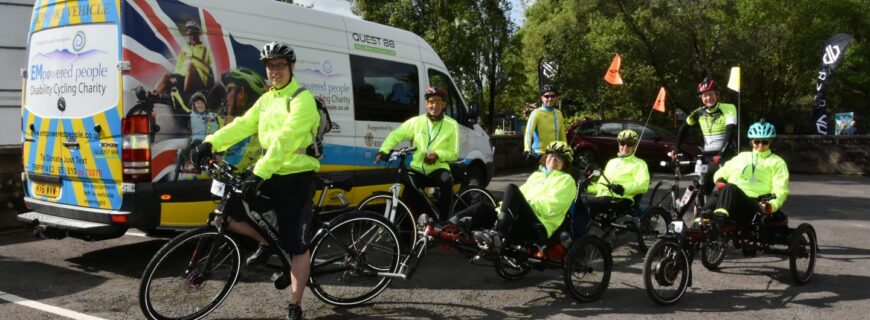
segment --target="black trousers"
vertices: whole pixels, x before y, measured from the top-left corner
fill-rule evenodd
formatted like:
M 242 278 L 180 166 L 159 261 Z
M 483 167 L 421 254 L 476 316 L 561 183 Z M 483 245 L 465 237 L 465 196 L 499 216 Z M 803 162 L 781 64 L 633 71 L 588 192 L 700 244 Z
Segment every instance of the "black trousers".
M 533 228 L 533 224 L 539 222 L 538 218 L 519 189 L 515 184 L 509 184 L 504 191 L 503 201 L 499 215 L 494 225 L 494 229 L 502 234 L 505 238 L 513 240 L 538 240 L 538 236 Z
M 711 211 L 722 208 L 727 210 L 730 218 L 741 224 L 746 225 L 750 224 L 754 215 L 758 210 L 758 201 L 748 196 L 736 185 L 728 183 L 722 190 L 714 190 L 703 209 Z
M 438 211 L 437 216 L 437 221 L 444 222 L 449 218 L 451 213 L 450 211 L 453 201 L 453 194 L 452 190 L 453 184 L 453 179 L 451 171 L 446 169 L 438 169 L 426 175 L 418 172 L 412 172 L 411 176 L 411 185 L 417 188 L 434 187 L 439 189 L 439 196 L 436 203 Z M 420 198 L 416 192 L 406 190 L 402 195 L 402 199 L 416 208 L 426 208 L 425 204 L 425 200 Z

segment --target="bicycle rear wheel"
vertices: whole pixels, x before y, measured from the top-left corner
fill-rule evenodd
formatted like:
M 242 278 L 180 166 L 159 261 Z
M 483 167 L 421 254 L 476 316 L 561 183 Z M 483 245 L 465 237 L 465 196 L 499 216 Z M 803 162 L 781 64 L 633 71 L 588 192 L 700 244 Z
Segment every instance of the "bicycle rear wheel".
M 398 269 L 401 254 L 398 236 L 391 223 L 378 214 L 365 212 L 355 212 L 340 216 L 327 224 L 329 228 L 315 240 L 311 255 L 311 273 L 308 285 L 315 296 L 326 303 L 339 306 L 350 306 L 360 304 L 375 298 L 388 286 L 393 278 L 378 276 L 379 272 L 395 273 Z
M 609 246 L 600 238 L 593 236 L 585 236 L 573 242 L 564 258 L 563 278 L 567 291 L 580 302 L 589 302 L 598 300 L 608 288 L 612 267 L 612 258 Z
M 457 193 L 452 206 L 450 214 L 451 217 L 462 210 L 463 210 L 478 202 L 482 202 L 494 208 L 496 207 L 496 202 L 494 197 L 489 192 L 482 188 L 474 186 L 465 186 Z
M 396 230 L 404 251 L 410 250 L 416 242 L 418 236 L 416 219 L 406 204 L 397 198 L 395 205 L 394 221 L 390 221 L 395 225 Z M 393 200 L 391 194 L 376 194 L 370 196 L 362 201 L 359 206 L 358 210 L 372 211 L 380 214 L 385 217 L 389 217 L 390 212 L 393 206 Z
M 199 319 L 210 313 L 222 303 L 237 282 L 241 266 L 241 253 L 235 241 L 227 235 L 219 233 L 212 227 L 204 227 L 183 233 L 170 241 L 160 249 L 148 264 L 140 282 L 139 295 L 140 307 L 144 315 L 150 319 Z
M 639 225 L 637 229 L 637 233 L 638 251 L 643 255 L 651 244 L 655 242 L 659 237 L 667 232 L 667 226 L 671 223 L 671 218 L 670 214 L 660 207 L 648 207 L 639 219 Z

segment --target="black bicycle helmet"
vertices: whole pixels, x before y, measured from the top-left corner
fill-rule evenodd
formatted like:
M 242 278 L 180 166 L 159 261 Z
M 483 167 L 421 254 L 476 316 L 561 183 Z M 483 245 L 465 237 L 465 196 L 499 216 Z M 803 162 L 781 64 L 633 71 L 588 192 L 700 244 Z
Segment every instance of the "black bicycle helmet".
M 541 89 L 541 95 L 543 95 L 548 92 L 552 92 L 558 95 L 559 91 L 557 86 L 552 84 L 545 84 Z
M 190 20 L 186 22 L 184 26 L 186 31 L 184 32 L 188 33 L 193 32 L 199 34 L 201 33 L 201 29 L 200 25 L 196 22 L 192 20 Z
M 296 57 L 293 49 L 287 45 L 281 42 L 273 41 L 265 44 L 260 54 L 260 61 L 263 63 L 271 59 L 280 58 L 284 58 L 288 60 L 291 64 L 296 62 Z

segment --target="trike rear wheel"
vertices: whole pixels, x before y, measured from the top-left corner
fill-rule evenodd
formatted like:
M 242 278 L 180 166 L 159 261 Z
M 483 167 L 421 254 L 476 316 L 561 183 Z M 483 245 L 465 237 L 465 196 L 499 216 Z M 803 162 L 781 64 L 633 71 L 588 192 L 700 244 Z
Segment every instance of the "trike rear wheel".
M 789 246 L 789 262 L 791 274 L 797 285 L 802 285 L 808 282 L 814 273 L 816 259 L 816 255 L 818 248 L 816 234 L 813 227 L 807 223 L 803 223 L 797 227 L 790 237 Z

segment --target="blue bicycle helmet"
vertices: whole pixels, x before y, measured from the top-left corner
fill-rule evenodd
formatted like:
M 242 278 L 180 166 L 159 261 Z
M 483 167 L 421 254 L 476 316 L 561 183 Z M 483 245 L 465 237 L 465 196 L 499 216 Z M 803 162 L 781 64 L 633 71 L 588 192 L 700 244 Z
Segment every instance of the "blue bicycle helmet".
M 749 127 L 747 135 L 748 139 L 770 139 L 776 137 L 776 130 L 774 126 L 764 120 L 760 120 L 760 121 L 753 124 Z

